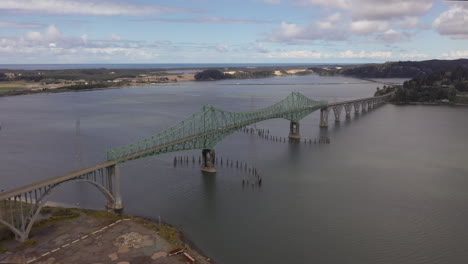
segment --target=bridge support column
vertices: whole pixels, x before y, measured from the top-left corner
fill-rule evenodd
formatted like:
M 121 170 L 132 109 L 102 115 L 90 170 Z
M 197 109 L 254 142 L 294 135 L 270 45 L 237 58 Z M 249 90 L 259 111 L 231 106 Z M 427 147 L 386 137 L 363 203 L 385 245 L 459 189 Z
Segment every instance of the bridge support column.
M 328 118 L 329 108 L 321 108 L 320 121 L 320 127 L 324 128 L 327 127 L 328 127 Z
M 373 107 L 373 100 L 369 100 L 368 103 L 368 109 L 372 109 Z
M 360 103 L 354 103 L 355 115 L 356 113 L 356 115 L 360 113 Z
M 300 133 L 300 125 L 298 121 L 291 121 L 290 124 L 290 129 L 289 138 L 292 139 L 299 139 L 301 138 Z
M 338 105 L 334 107 L 333 106 L 333 110 L 335 117 L 335 122 L 340 122 L 341 113 L 343 105 L 342 107 L 342 105 Z
M 114 201 L 110 202 L 106 205 L 107 209 L 112 211 L 116 213 L 120 213 L 123 209 L 122 200 L 120 190 L 120 172 L 119 168 L 117 164 L 111 166 L 106 168 L 107 171 L 108 183 L 109 184 L 108 189 L 109 193 L 114 197 Z
M 203 149 L 202 152 L 202 164 L 201 171 L 203 172 L 214 173 L 216 172 L 215 163 L 215 151 L 212 149 Z
M 352 106 L 351 104 L 345 104 L 344 106 L 346 114 L 346 119 L 348 119 L 352 116 L 350 114 Z
M 363 113 L 365 111 L 367 111 L 367 102 L 365 101 L 364 100 L 361 104 L 362 109 Z

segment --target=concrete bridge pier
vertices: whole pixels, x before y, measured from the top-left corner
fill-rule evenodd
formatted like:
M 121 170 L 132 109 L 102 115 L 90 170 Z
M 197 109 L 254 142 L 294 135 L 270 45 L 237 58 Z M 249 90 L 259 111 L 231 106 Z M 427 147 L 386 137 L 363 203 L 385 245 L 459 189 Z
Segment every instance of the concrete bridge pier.
M 334 107 L 333 106 L 333 110 L 335 117 L 335 122 L 340 122 L 341 113 L 343 106 L 344 105 L 338 105 Z
M 301 138 L 300 131 L 300 125 L 298 121 L 291 121 L 290 124 L 290 129 L 289 138 L 292 139 L 299 139 Z
M 372 109 L 374 105 L 374 101 L 373 100 L 369 100 L 368 103 L 368 109 Z
M 367 103 L 368 102 L 364 101 L 361 103 L 362 111 L 362 112 L 367 111 Z
M 329 108 L 327 107 L 323 108 L 321 108 L 320 117 L 320 127 L 324 128 L 327 127 L 328 127 L 328 118 Z
M 116 164 L 106 168 L 107 172 L 108 191 L 112 196 L 114 199 L 113 201 L 109 201 L 106 206 L 107 209 L 116 213 L 121 213 L 123 209 L 122 199 L 120 191 L 120 172 L 119 168 L 117 164 Z
M 345 104 L 344 107 L 346 114 L 346 119 L 350 119 L 351 115 L 350 112 L 351 114 L 352 105 L 350 104 Z
M 215 155 L 215 151 L 212 149 L 203 149 L 202 152 L 202 162 L 201 171 L 203 172 L 214 173 L 216 172 L 215 163 L 216 159 Z
M 360 103 L 358 102 L 354 102 L 356 103 L 353 103 L 355 111 L 355 115 L 359 114 L 360 112 Z

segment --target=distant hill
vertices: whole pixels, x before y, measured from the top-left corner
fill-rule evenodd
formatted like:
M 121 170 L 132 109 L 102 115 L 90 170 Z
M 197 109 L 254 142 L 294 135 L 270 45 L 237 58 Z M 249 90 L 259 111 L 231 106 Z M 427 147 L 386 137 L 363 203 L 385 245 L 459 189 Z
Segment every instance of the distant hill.
M 341 75 L 360 78 L 413 78 L 422 75 L 443 71 L 451 71 L 459 67 L 468 68 L 468 59 L 460 59 L 456 60 L 438 60 L 416 61 L 406 61 L 388 62 L 381 64 L 370 64 L 354 66 L 336 67 L 331 68 L 323 67 L 314 67 L 308 68 L 319 74 L 324 75 Z

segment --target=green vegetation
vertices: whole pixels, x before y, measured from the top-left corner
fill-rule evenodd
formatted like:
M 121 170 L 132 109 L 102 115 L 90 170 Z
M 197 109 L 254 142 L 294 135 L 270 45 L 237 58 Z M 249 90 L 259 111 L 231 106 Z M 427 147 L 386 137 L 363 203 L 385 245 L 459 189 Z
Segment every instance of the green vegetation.
M 30 240 L 26 240 L 24 243 L 23 241 L 23 245 L 28 246 L 32 246 L 36 244 L 37 244 L 37 240 L 35 239 L 28 239 Z
M 185 245 L 183 235 L 174 227 L 167 224 L 161 223 L 161 224 L 147 220 L 141 219 L 134 219 L 138 222 L 146 227 L 157 231 L 159 235 L 165 239 L 168 242 L 175 248 L 183 248 Z
M 8 78 L 4 73 L 0 72 L 0 82 L 3 81 L 8 81 Z
M 397 85 L 385 86 L 385 84 L 381 90 L 378 86 L 374 95 L 376 97 L 385 95 L 390 93 L 395 92 L 395 91 L 399 86 Z
M 115 220 L 122 219 L 124 216 L 105 211 L 99 211 L 84 209 L 76 209 L 90 216 L 101 219 L 108 219 Z
M 375 64 L 357 65 L 338 67 L 313 67 L 308 68 L 321 75 L 341 75 L 362 78 L 413 78 L 418 76 L 430 74 L 435 72 L 446 71 L 452 71 L 458 67 L 468 67 L 468 59 L 459 59 L 457 60 L 439 60 L 417 61 L 408 61 L 388 62 L 381 64 Z
M 63 220 L 75 218 L 79 216 L 79 213 L 78 213 L 72 209 L 69 208 L 53 207 L 51 211 L 51 215 L 49 218 L 40 220 L 35 223 L 32 229 L 32 231 L 36 231 L 52 225 Z
M 400 103 L 417 102 L 423 102 L 438 103 L 442 102 L 449 103 L 458 103 L 467 104 L 468 99 L 465 95 L 468 90 L 468 69 L 460 66 L 454 69 L 436 72 L 429 74 L 424 74 L 405 82 L 402 86 L 397 89 L 393 100 Z
M 217 80 L 228 79 L 232 77 L 228 74 L 226 74 L 218 70 L 205 70 L 194 75 L 195 80 L 200 81 L 204 81 Z
M 7 250 L 4 246 L 0 244 L 0 254 L 3 253 L 7 252 Z
M 244 69 L 240 71 L 236 71 L 235 73 L 231 74 L 222 72 L 218 70 L 211 69 L 200 72 L 195 75 L 195 80 L 200 81 L 220 80 L 227 79 L 246 79 L 265 78 L 275 76 L 274 70 L 266 69 L 258 70 L 260 69 L 246 70 Z
M 132 78 L 137 76 L 140 74 L 165 74 L 165 72 L 160 69 L 106 69 L 103 68 L 99 69 L 75 69 L 53 70 L 14 70 L 0 69 L 3 75 L 8 72 L 14 74 L 15 76 L 6 80 L 24 80 L 36 82 L 44 82 L 54 80 L 70 80 L 74 81 L 79 80 L 86 80 L 90 82 L 94 81 L 98 82 L 102 81 L 113 80 L 119 78 Z M 1 74 L 0 75 L 0 81 L 2 81 Z
M 80 215 L 74 209 L 57 207 L 44 207 L 41 211 L 41 215 L 46 215 L 50 214 L 50 218 L 40 220 L 34 223 L 32 230 L 34 232 L 50 226 L 64 220 L 75 218 Z M 0 224 L 0 253 L 6 252 L 8 248 L 2 247 L 1 242 L 13 239 L 15 236 L 11 230 L 4 226 Z M 37 240 L 31 239 L 24 242 L 23 245 L 27 246 L 31 246 L 37 243 Z

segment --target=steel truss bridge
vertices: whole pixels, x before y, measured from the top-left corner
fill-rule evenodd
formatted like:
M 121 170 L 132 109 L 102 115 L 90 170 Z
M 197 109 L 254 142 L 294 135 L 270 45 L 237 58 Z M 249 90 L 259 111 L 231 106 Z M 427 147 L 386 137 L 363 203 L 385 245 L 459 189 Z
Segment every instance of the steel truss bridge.
M 132 144 L 106 151 L 107 160 L 97 164 L 12 190 L 0 193 L 0 222 L 11 230 L 19 241 L 27 240 L 31 229 L 41 210 L 46 203 L 51 192 L 57 187 L 70 182 L 79 181 L 90 183 L 103 193 L 107 200 L 106 207 L 110 210 L 119 211 L 123 209 L 120 191 L 119 164 L 128 161 L 171 152 L 202 149 L 202 171 L 209 172 L 215 172 L 215 145 L 231 134 L 249 125 L 266 120 L 280 118 L 290 120 L 290 129 L 289 138 L 292 140 L 300 138 L 299 121 L 316 110 L 321 110 L 320 127 L 328 127 L 328 113 L 333 110 L 335 121 L 340 121 L 341 113 L 344 108 L 346 118 L 350 118 L 353 106 L 355 114 L 369 110 L 387 101 L 392 94 L 376 97 L 363 98 L 354 100 L 332 103 L 310 99 L 298 92 L 294 92 L 282 100 L 266 108 L 248 112 L 229 112 L 207 105 L 200 110 L 176 125 L 162 132 Z

